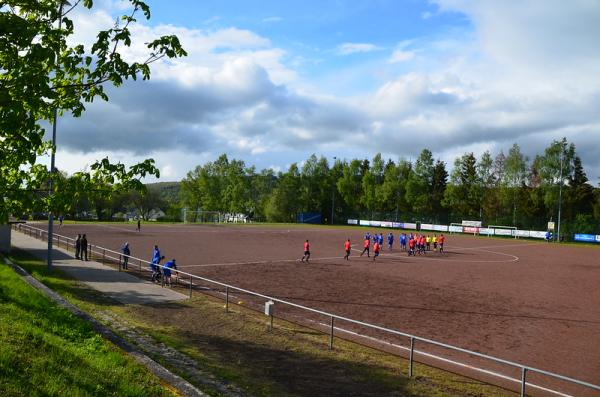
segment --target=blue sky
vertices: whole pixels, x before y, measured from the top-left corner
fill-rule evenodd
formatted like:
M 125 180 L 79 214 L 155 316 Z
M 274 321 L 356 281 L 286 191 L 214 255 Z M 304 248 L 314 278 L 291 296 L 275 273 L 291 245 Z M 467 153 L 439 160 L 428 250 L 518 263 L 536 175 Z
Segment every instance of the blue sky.
M 151 1 L 152 20 L 140 20 L 133 28 L 134 46 L 121 50 L 127 61 L 141 61 L 148 55 L 143 43 L 164 34 L 177 34 L 190 56 L 178 60 L 153 63 L 150 82 L 128 82 L 117 89 L 109 88 L 110 103 L 95 101 L 80 120 L 65 116 L 59 123 L 57 165 L 71 173 L 104 156 L 129 164 L 150 157 L 155 159 L 165 180 L 180 180 L 189 170 L 224 153 L 260 168 L 287 169 L 292 162 L 301 162 L 314 153 L 329 158 L 372 158 L 377 152 L 390 159 L 414 159 L 426 147 L 450 169 L 455 158 L 469 151 L 480 157 L 485 150 L 494 156 L 517 143 L 530 160 L 556 139 L 564 137 L 575 144 L 591 182 L 600 182 L 600 45 L 600 3 L 586 0 L 558 0 L 496 1 L 492 0 L 370 1 Z M 127 11 L 127 0 L 97 0 L 93 10 L 78 9 L 74 16 L 76 34 L 71 40 L 89 48 L 97 31 L 111 26 L 118 15 Z

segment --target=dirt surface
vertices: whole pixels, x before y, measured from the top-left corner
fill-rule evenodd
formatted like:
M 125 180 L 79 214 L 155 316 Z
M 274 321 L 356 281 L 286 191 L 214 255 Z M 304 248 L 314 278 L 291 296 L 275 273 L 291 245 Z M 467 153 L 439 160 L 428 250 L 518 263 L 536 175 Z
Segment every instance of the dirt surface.
M 167 259 L 176 258 L 180 270 L 317 309 L 490 355 L 600 385 L 600 248 L 550 244 L 529 240 L 502 239 L 462 235 L 446 235 L 446 253 L 430 252 L 423 256 L 409 257 L 396 246 L 392 252 L 385 249 L 377 261 L 359 255 L 365 229 L 273 226 L 142 225 L 142 232 L 137 232 L 134 225 L 90 225 L 64 225 L 55 232 L 72 238 L 78 233 L 87 233 L 89 243 L 117 250 L 125 241 L 129 241 L 133 256 L 150 259 L 153 245 L 157 243 Z M 417 344 L 417 349 L 519 378 L 518 370 L 443 349 Z M 578 395 L 599 395 L 593 392 L 528 372 L 528 380 L 536 384 Z M 405 346 L 408 338 L 398 338 L 351 324 L 338 322 L 335 326 Z M 278 313 L 329 325 L 329 318 L 277 305 Z M 471 370 L 417 355 L 418 359 L 459 372 L 482 378 Z M 263 302 L 238 293 L 232 296 L 232 300 L 259 307 Z M 300 263 L 305 238 L 310 240 L 312 254 L 310 263 Z M 348 237 L 354 243 L 350 261 L 343 260 L 343 243 Z M 546 395 L 538 389 L 530 389 L 531 393 Z M 516 386 L 511 382 L 504 382 L 504 386 Z

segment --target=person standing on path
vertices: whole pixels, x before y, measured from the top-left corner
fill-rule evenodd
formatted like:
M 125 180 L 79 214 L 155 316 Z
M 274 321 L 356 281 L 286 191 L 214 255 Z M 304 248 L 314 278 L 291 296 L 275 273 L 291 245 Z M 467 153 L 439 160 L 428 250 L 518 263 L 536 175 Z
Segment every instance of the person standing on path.
M 88 261 L 88 242 L 86 236 L 86 234 L 83 234 L 81 240 L 81 248 L 80 257 L 79 259 L 83 260 Z
M 165 257 L 161 255 L 158 245 L 155 245 L 153 251 L 151 263 L 150 265 L 150 269 L 152 273 L 151 281 L 158 281 L 160 277 L 160 269 L 159 265 L 161 260 Z
M 177 260 L 173 259 L 164 264 L 163 267 L 163 273 L 165 285 L 169 283 L 169 287 L 172 287 L 172 282 L 171 269 L 177 270 L 176 261 Z
M 76 259 L 80 259 L 81 253 L 81 234 L 78 234 L 77 238 L 75 241 L 75 255 Z
M 123 255 L 122 268 L 125 270 L 129 269 L 128 268 L 128 262 L 130 254 L 131 254 L 128 241 L 123 245 L 122 250 Z
M 304 254 L 301 260 L 303 263 L 305 258 L 307 263 L 309 262 L 310 254 L 310 247 L 309 240 L 307 239 L 304 244 Z
M 141 230 L 141 221 L 139 217 L 138 216 L 137 225 L 137 229 L 136 229 L 139 233 Z
M 351 251 L 351 246 L 350 239 L 348 238 L 344 245 L 345 250 L 346 254 L 344 257 L 345 260 L 349 260 L 349 256 Z

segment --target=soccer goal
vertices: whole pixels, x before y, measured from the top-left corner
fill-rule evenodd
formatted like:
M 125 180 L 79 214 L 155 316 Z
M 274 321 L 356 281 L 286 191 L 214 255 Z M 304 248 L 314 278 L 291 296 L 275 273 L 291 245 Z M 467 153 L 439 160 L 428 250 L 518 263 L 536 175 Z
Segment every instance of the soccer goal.
M 490 225 L 489 224 L 488 229 L 492 229 L 494 230 L 493 235 L 499 236 L 514 237 L 515 239 L 518 238 L 516 231 L 517 231 L 517 227 L 512 226 Z M 491 232 L 488 236 L 492 236 Z
M 192 210 L 186 208 L 182 208 L 182 219 L 183 223 L 219 223 L 224 221 L 223 216 L 220 212 L 216 211 Z

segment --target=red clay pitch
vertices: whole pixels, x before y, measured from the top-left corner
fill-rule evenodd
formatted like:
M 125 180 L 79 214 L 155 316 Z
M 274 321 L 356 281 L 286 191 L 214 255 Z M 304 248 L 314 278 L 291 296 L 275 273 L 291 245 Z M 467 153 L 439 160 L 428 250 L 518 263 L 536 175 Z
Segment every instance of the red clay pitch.
M 167 259 L 175 258 L 181 270 L 299 304 L 483 353 L 600 385 L 600 248 L 550 244 L 541 241 L 490 238 L 465 235 L 446 235 L 446 254 L 430 252 L 423 256 L 409 257 L 399 249 L 396 230 L 394 251 L 388 251 L 386 242 L 381 256 L 373 263 L 372 258 L 360 257 L 364 232 L 380 232 L 374 229 L 277 226 L 163 225 L 142 225 L 142 232 L 136 232 L 134 225 L 69 224 L 56 229 L 56 233 L 72 237 L 79 233 L 87 233 L 89 243 L 117 250 L 127 240 L 130 244 L 132 255 L 149 260 L 155 243 Z M 520 372 L 435 348 L 418 346 L 424 350 L 460 361 L 473 363 L 519 378 Z M 552 382 L 533 374 L 527 380 L 577 394 L 598 395 L 560 382 Z M 335 325 L 406 345 L 406 341 L 344 324 Z M 310 239 L 312 254 L 310 263 L 300 263 L 305 239 Z M 350 261 L 343 260 L 345 238 L 350 238 L 353 245 Z M 312 318 L 316 321 L 327 323 L 327 318 Z M 302 312 L 290 311 L 294 315 L 303 316 Z M 449 369 L 461 371 L 450 364 Z M 390 230 L 382 230 L 385 237 Z

